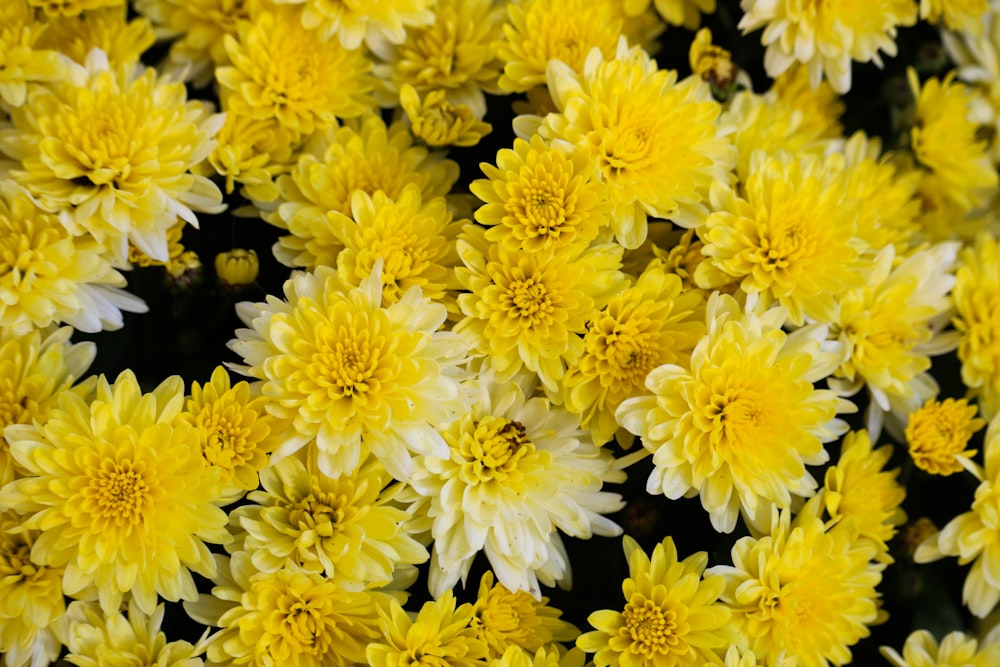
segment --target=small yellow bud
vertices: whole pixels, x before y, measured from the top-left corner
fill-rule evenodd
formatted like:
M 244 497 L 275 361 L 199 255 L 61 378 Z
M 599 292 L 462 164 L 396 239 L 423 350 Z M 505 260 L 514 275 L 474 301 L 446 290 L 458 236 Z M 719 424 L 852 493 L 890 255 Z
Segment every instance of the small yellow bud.
M 690 66 L 695 75 L 722 90 L 728 89 L 735 79 L 736 72 L 730 52 L 712 43 L 712 36 L 709 28 L 702 28 L 697 34 L 690 48 L 689 55 Z
M 234 288 L 240 287 L 250 284 L 256 279 L 259 269 L 258 257 L 254 250 L 234 249 L 230 251 L 218 254 L 215 259 L 215 269 L 219 280 L 225 287 Z

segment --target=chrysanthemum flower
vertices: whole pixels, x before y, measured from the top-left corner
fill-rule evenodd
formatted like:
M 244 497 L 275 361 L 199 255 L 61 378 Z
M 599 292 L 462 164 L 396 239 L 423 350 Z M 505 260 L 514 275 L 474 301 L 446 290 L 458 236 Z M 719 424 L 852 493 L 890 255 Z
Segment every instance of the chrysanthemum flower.
M 915 551 L 914 560 L 919 563 L 931 562 L 947 556 L 957 556 L 960 565 L 973 564 L 967 573 L 961 598 L 975 617 L 984 618 L 1000 603 L 1000 583 L 995 575 L 1000 569 L 1000 419 L 994 418 L 987 428 L 984 444 L 984 469 L 973 468 L 981 482 L 977 488 L 970 510 L 954 518 L 938 532 L 923 542 Z
M 356 191 L 352 198 L 351 217 L 330 211 L 326 216 L 332 232 L 344 246 L 335 259 L 338 275 L 345 284 L 358 285 L 369 276 L 377 261 L 382 263 L 382 304 L 395 304 L 410 287 L 418 286 L 425 297 L 433 301 L 455 303 L 449 293 L 459 287 L 453 268 L 459 263 L 455 239 L 467 220 L 454 220 L 443 196 L 422 202 L 420 188 L 415 184 L 408 184 L 393 201 L 381 190 L 370 196 L 363 191 Z
M 316 30 L 325 42 L 335 37 L 347 50 L 357 51 L 363 41 L 370 45 L 383 40 L 393 44 L 403 43 L 408 30 L 433 23 L 435 14 L 430 7 L 434 4 L 432 0 L 393 0 L 381 1 L 376 4 L 354 0 L 342 2 L 330 2 L 326 0 L 274 0 L 276 4 L 300 5 L 295 9 L 300 11 L 302 25 L 311 30 Z
M 917 467 L 933 474 L 947 476 L 967 468 L 977 450 L 965 449 L 973 434 L 982 429 L 986 422 L 976 416 L 977 409 L 975 405 L 969 405 L 965 399 L 948 399 L 941 401 L 929 399 L 922 407 L 910 414 L 905 431 L 905 435 L 911 458 Z
M 735 281 L 746 294 L 758 294 L 765 304 L 776 302 L 788 308 L 790 323 L 802 325 L 807 317 L 823 322 L 829 321 L 836 294 L 864 283 L 857 258 L 864 245 L 855 235 L 862 202 L 849 196 L 847 172 L 843 159 L 838 154 L 824 158 L 809 154 L 795 156 L 783 152 L 772 156 L 759 152 L 751 156 L 749 177 L 739 190 L 723 184 L 713 185 L 711 195 L 713 211 L 698 232 L 705 244 L 702 252 L 709 259 L 699 265 L 695 278 L 700 287 L 715 288 Z
M 441 90 L 449 103 L 467 106 L 476 118 L 482 119 L 486 112 L 485 92 L 500 92 L 496 85 L 502 65 L 497 53 L 505 14 L 504 7 L 489 0 L 436 0 L 433 9 L 434 20 L 426 25 L 408 30 L 405 40 L 395 43 L 382 40 L 372 40 L 371 49 L 381 61 L 373 70 L 384 85 L 381 106 L 396 106 L 401 88 L 408 83 L 420 94 Z
M 429 90 L 423 100 L 414 87 L 405 83 L 399 92 L 400 104 L 408 119 L 411 131 L 415 138 L 432 147 L 452 146 L 469 147 L 478 144 L 481 138 L 492 131 L 492 125 L 477 118 L 472 109 L 464 104 L 454 104 L 446 99 L 446 91 L 442 89 Z
M 277 445 L 281 437 L 281 431 L 287 425 L 265 411 L 269 400 L 265 397 L 253 394 L 247 381 L 231 385 L 229 374 L 222 365 L 213 371 L 210 381 L 201 386 L 196 382 L 192 383 L 191 392 L 179 419 L 194 426 L 197 431 L 201 454 L 208 466 L 219 469 L 220 499 L 234 501 L 258 486 L 260 473 L 268 463 L 268 455 Z
M 236 530 L 236 542 L 230 550 L 246 550 L 259 572 L 275 572 L 284 568 L 297 569 L 319 574 L 346 590 L 363 590 L 389 584 L 398 566 L 420 564 L 428 558 L 427 550 L 412 538 L 406 525 L 410 515 L 392 503 L 400 487 L 389 485 L 394 481 L 379 462 L 365 452 L 357 469 L 348 471 L 339 477 L 331 478 L 319 473 L 312 461 L 305 463 L 297 456 L 287 457 L 261 472 L 262 489 L 248 494 L 249 503 L 232 511 L 231 520 Z
M 24 528 L 42 531 L 31 550 L 39 565 L 66 568 L 62 586 L 67 595 L 75 595 L 89 586 L 97 587 L 102 609 L 111 614 L 119 609 L 123 596 L 130 593 L 145 613 L 153 613 L 158 593 L 168 600 L 195 599 L 197 592 L 191 571 L 207 576 L 214 574 L 214 563 L 205 544 L 228 542 L 225 513 L 213 504 L 219 487 L 200 455 L 195 429 L 177 419 L 184 402 L 183 383 L 176 375 L 164 381 L 150 393 L 143 393 L 133 373 L 125 370 L 112 385 L 101 375 L 91 402 L 67 390 L 60 393 L 44 424 L 14 425 L 4 430 L 14 458 L 27 474 L 0 489 L 0 503 L 25 515 Z
M 782 329 L 788 313 L 781 307 L 762 312 L 748 305 L 746 312 L 730 296 L 715 294 L 709 299 L 707 313 L 708 333 L 693 350 L 689 367 L 667 364 L 652 370 L 646 378 L 647 394 L 625 400 L 615 414 L 621 426 L 642 438 L 642 445 L 653 453 L 654 469 L 647 482 L 647 491 L 673 498 L 699 495 L 715 529 L 721 532 L 732 532 L 741 508 L 751 521 L 766 520 L 770 502 L 782 508 L 791 506 L 792 496 L 812 496 L 817 483 L 805 466 L 823 464 L 829 457 L 823 445 L 847 431 L 847 424 L 835 416 L 854 407 L 828 390 L 815 389 L 814 383 L 829 375 L 842 360 L 842 346 L 826 341 L 826 326 L 815 324 L 807 325 L 787 335 Z
M 356 469 L 364 443 L 397 479 L 406 480 L 413 469 L 409 451 L 447 456 L 449 448 L 436 429 L 464 412 L 466 401 L 455 378 L 459 363 L 463 362 L 468 349 L 460 335 L 439 330 L 448 314 L 444 305 L 427 300 L 416 286 L 407 291 L 396 303 L 382 305 L 381 262 L 357 288 L 340 280 L 333 269 L 319 266 L 314 273 L 295 272 L 284 284 L 285 301 L 271 296 L 266 303 L 238 303 L 237 313 L 249 329 L 240 329 L 230 345 L 248 364 L 236 369 L 263 381 L 262 393 L 271 399 L 267 410 L 279 417 L 293 420 L 293 428 L 285 431 L 278 455 L 287 456 L 315 437 L 321 471 L 333 478 Z
M 161 630 L 166 607 L 161 603 L 151 614 L 144 613 L 132 600 L 129 605 L 127 614 L 115 611 L 104 614 L 95 604 L 84 602 L 74 602 L 67 610 L 65 621 L 66 645 L 69 653 L 65 656 L 66 662 L 81 667 L 96 667 L 103 664 L 152 664 L 158 667 L 200 667 L 203 661 L 197 657 L 200 650 L 190 643 L 182 640 L 168 642 L 166 634 Z
M 89 235 L 73 237 L 54 215 L 43 211 L 23 189 L 7 185 L 0 190 L 0 326 L 19 334 L 61 323 L 71 324 L 79 330 L 91 333 L 121 328 L 123 321 L 122 311 L 144 312 L 148 309 L 142 300 L 124 291 L 126 280 L 108 261 L 104 247 Z
M 260 201 L 273 201 L 278 198 L 280 191 L 275 182 L 276 177 L 290 169 L 294 150 L 303 140 L 299 133 L 284 127 L 276 118 L 256 119 L 249 115 L 229 112 L 224 125 L 216 137 L 217 144 L 199 171 L 210 175 L 210 168 L 225 178 L 225 192 L 230 195 L 238 182 L 242 187 L 241 192 L 248 198 Z
M 823 501 L 827 512 L 832 520 L 853 520 L 860 537 L 871 539 L 880 547 L 875 559 L 885 562 L 893 562 L 888 553 L 887 542 L 896 534 L 897 528 L 906 521 L 906 514 L 900 506 L 906 495 L 906 489 L 896 480 L 900 469 L 882 470 L 892 455 L 893 448 L 887 445 L 875 449 L 866 430 L 848 432 L 843 439 L 838 463 L 826 469 Z
M 374 87 L 376 81 L 368 74 L 372 64 L 361 52 L 348 50 L 337 41 L 326 41 L 317 33 L 303 27 L 296 12 L 289 8 L 276 8 L 275 12 L 263 12 L 252 22 L 242 22 L 237 26 L 238 37 L 224 35 L 226 50 L 233 65 L 216 69 L 216 77 L 220 85 L 223 108 L 259 120 L 274 118 L 285 128 L 305 134 L 337 125 L 337 119 L 357 117 L 375 106 L 368 94 Z
M 123 3 L 120 5 L 89 11 L 76 16 L 55 18 L 50 20 L 38 45 L 60 51 L 77 63 L 84 64 L 90 51 L 96 47 L 106 53 L 111 63 L 136 63 L 143 53 L 154 44 L 156 38 L 151 22 L 144 17 L 128 20 L 128 6 Z
M 701 223 L 708 211 L 705 204 L 711 182 L 726 182 L 736 154 L 717 121 L 722 108 L 712 99 L 708 85 L 698 77 L 689 77 L 678 83 L 675 71 L 658 70 L 655 62 L 640 47 L 629 49 L 623 38 L 613 59 L 607 59 L 596 47 L 589 54 L 581 75 L 561 61 L 550 61 L 547 72 L 547 85 L 560 113 L 546 116 L 539 129 L 545 139 L 564 139 L 575 145 L 587 147 L 598 164 L 602 179 L 608 183 L 613 205 L 612 224 L 617 240 L 628 249 L 637 248 L 646 237 L 646 216 L 668 218 L 687 228 Z M 522 122 L 514 127 L 522 137 L 529 126 Z
M 733 626 L 764 665 L 776 665 L 786 656 L 795 656 L 800 667 L 821 667 L 850 664 L 851 646 L 870 634 L 868 626 L 884 619 L 876 586 L 881 582 L 883 565 L 872 561 L 878 548 L 872 540 L 860 539 L 852 521 L 840 522 L 827 529 L 819 515 L 821 508 L 817 498 L 807 504 L 793 521 L 789 510 L 774 511 L 769 533 L 759 537 L 742 537 L 732 548 L 733 565 L 710 567 L 705 574 L 720 575 L 727 581 L 721 599 L 734 611 Z
M 589 653 L 595 653 L 593 660 L 596 667 L 619 665 L 623 667 L 698 667 L 723 664 L 716 651 L 736 640 L 730 625 L 730 609 L 717 601 L 726 584 L 725 578 L 715 575 L 703 575 L 709 558 L 707 552 L 698 552 L 680 562 L 672 537 L 667 537 L 654 547 L 651 559 L 632 538 L 625 536 L 624 548 L 629 567 L 629 577 L 621 584 L 626 604 L 622 611 L 601 610 L 591 614 L 587 621 L 596 629 L 579 636 L 576 646 Z
M 604 516 L 623 507 L 620 495 L 600 490 L 605 482 L 624 482 L 624 473 L 613 469 L 613 457 L 591 443 L 579 428 L 576 416 L 540 397 L 531 398 L 535 382 L 528 373 L 499 384 L 487 370 L 466 385 L 473 403 L 464 415 L 441 430 L 450 450 L 445 456 L 429 455 L 418 457 L 408 499 L 416 500 L 409 510 L 416 516 L 429 516 L 434 544 L 429 582 L 430 590 L 437 598 L 467 576 L 474 557 L 483 550 L 499 581 L 511 591 L 525 591 L 539 598 L 538 581 L 552 587 L 558 580 L 568 584 L 569 566 L 558 530 L 577 538 L 619 534 L 620 528 Z
M 487 178 L 473 181 L 469 189 L 485 204 L 476 210 L 475 217 L 478 222 L 489 227 L 484 238 L 492 243 L 498 243 L 511 252 L 534 252 L 573 245 L 585 247 L 597 238 L 609 242 L 610 208 L 606 184 L 600 180 L 596 163 L 585 148 L 568 146 L 562 143 L 547 145 L 537 134 L 529 141 L 516 138 L 511 149 L 497 151 L 496 166 L 482 162 L 481 168 Z
M 31 550 L 39 535 L 39 531 L 23 530 L 21 526 L 23 517 L 13 512 L 2 512 L 0 516 L 0 652 L 6 667 L 23 667 L 40 664 L 51 664 L 60 652 L 61 642 L 54 633 L 55 624 L 65 611 L 65 603 L 62 588 L 63 568 L 38 565 L 31 560 Z
M 196 227 L 198 221 L 193 211 L 220 212 L 223 208 L 220 190 L 207 178 L 190 173 L 191 168 L 206 158 L 213 146 L 212 137 L 223 123 L 223 116 L 209 115 L 203 103 L 187 100 L 183 83 L 158 80 L 155 70 L 138 65 L 119 65 L 112 68 L 101 50 L 92 51 L 88 58 L 89 72 L 85 80 L 65 81 L 37 90 L 23 106 L 12 111 L 13 128 L 0 131 L 0 150 L 21 163 L 9 175 L 28 189 L 44 209 L 60 214 L 62 222 L 75 234 L 89 233 L 106 246 L 113 259 L 123 265 L 127 262 L 129 241 L 155 260 L 167 260 L 166 230 L 174 224 L 179 216 Z
M 573 71 L 582 74 L 587 56 L 593 48 L 598 48 L 607 60 L 614 57 L 623 25 L 623 14 L 608 0 L 522 0 L 507 3 L 508 18 L 503 28 L 505 38 L 499 47 L 499 54 L 505 64 L 497 85 L 506 92 L 522 92 L 546 84 L 546 70 L 549 60 L 557 59 L 569 66 Z
M 466 603 L 457 607 L 454 596 L 449 589 L 438 600 L 425 602 L 413 619 L 394 601 L 387 610 L 379 609 L 379 626 L 382 632 L 381 640 L 370 643 L 365 651 L 368 664 L 374 667 L 394 667 L 403 664 L 413 667 L 434 667 L 445 664 L 451 667 L 468 667 L 485 666 L 488 653 L 485 643 L 476 636 L 476 632 L 470 625 L 473 609 L 471 604 Z
M 829 4 L 803 3 L 793 0 L 740 0 L 744 15 L 738 24 L 745 34 L 764 27 L 761 42 L 766 48 L 764 62 L 768 75 L 775 79 L 796 62 L 804 63 L 809 69 L 809 78 L 814 89 L 825 77 L 839 94 L 851 89 L 851 61 L 881 65 L 880 51 L 890 56 L 896 55 L 895 35 L 898 27 L 912 25 L 917 19 L 917 5 L 911 0 L 882 0 L 870 3 Z
M 548 605 L 548 599 L 544 596 L 537 600 L 525 591 L 512 592 L 500 582 L 494 583 L 494 575 L 488 569 L 481 578 L 470 624 L 477 632 L 478 636 L 488 647 L 490 659 L 501 659 L 509 648 L 516 647 L 533 654 L 556 641 L 561 642 L 572 641 L 580 633 L 575 626 L 559 618 L 563 612 Z
M 603 244 L 581 251 L 573 246 L 532 253 L 512 251 L 503 246 L 487 243 L 484 229 L 468 225 L 458 241 L 458 250 L 465 266 L 455 270 L 462 287 L 469 292 L 458 295 L 458 304 L 464 316 L 453 330 L 465 336 L 476 351 L 485 354 L 500 383 L 508 380 L 524 367 L 537 373 L 548 390 L 556 392 L 567 365 L 575 363 L 584 348 L 582 337 L 587 323 L 624 284 L 624 275 L 620 272 L 622 249 L 618 244 Z
M 669 272 L 662 261 L 654 260 L 633 286 L 616 295 L 600 313 L 589 321 L 584 336 L 584 350 L 576 363 L 570 366 L 562 381 L 560 395 L 568 410 L 580 415 L 582 428 L 589 428 L 594 444 L 602 445 L 610 440 L 619 429 L 614 413 L 623 400 L 643 393 L 647 374 L 662 364 L 688 365 L 691 352 L 705 332 L 703 295 L 696 291 L 685 291 L 680 277 Z
M 980 645 L 976 638 L 960 631 L 950 632 L 938 643 L 928 630 L 916 630 L 907 637 L 902 650 L 902 655 L 893 648 L 886 646 L 880 646 L 880 654 L 895 667 L 990 667 L 1000 663 L 1000 644 Z
M 246 552 L 236 552 L 230 560 L 217 555 L 218 571 L 211 594 L 202 594 L 195 603 L 185 602 L 184 607 L 190 617 L 203 624 L 220 628 L 206 640 L 206 663 L 211 666 L 248 665 L 252 667 L 273 667 L 277 665 L 300 665 L 304 667 L 345 667 L 365 662 L 365 648 L 378 637 L 377 608 L 387 604 L 389 596 L 383 593 L 349 592 L 318 573 L 288 568 L 272 572 L 258 572 Z
M 86 11 L 96 10 L 105 7 L 112 7 L 125 4 L 125 0 L 28 0 L 29 4 L 44 11 L 46 15 L 53 17 L 75 17 Z
M 328 141 L 303 154 L 289 174 L 277 178 L 281 196 L 276 203 L 259 202 L 267 222 L 290 232 L 290 236 L 280 237 L 274 248 L 276 258 L 287 266 L 312 269 L 318 266 L 336 266 L 336 258 L 343 245 L 330 228 L 326 215 L 331 211 L 350 216 L 353 192 L 363 191 L 371 195 L 380 190 L 395 201 L 407 184 L 414 183 L 420 187 L 423 201 L 446 195 L 458 177 L 458 165 L 442 154 L 414 144 L 413 137 L 403 122 L 392 123 L 388 128 L 378 115 L 369 115 L 355 122 L 348 122 L 331 133 Z
M 39 42 L 45 31 L 45 23 L 36 20 L 34 9 L 25 0 L 6 0 L 0 7 L 0 61 L 3 65 L 0 69 L 0 100 L 13 107 L 19 107 L 25 103 L 27 96 L 27 83 L 32 82 L 49 82 L 62 80 L 70 76 L 71 70 L 69 60 L 54 49 L 45 49 Z
M 980 410 L 985 419 L 991 419 L 1000 409 L 1000 244 L 994 235 L 983 233 L 976 237 L 975 244 L 962 250 L 953 293 L 955 308 L 954 326 L 962 334 L 957 351 L 962 364 L 961 371 L 962 381 L 978 398 Z

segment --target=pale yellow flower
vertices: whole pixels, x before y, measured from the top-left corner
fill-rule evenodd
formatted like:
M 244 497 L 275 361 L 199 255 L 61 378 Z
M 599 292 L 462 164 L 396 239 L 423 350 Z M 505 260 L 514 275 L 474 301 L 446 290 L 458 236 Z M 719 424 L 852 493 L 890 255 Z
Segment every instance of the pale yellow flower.
M 429 146 L 436 147 L 451 145 L 465 147 L 477 145 L 481 138 L 492 131 L 492 126 L 476 117 L 471 108 L 464 104 L 453 104 L 446 99 L 446 91 L 442 89 L 435 89 L 428 91 L 424 99 L 420 100 L 420 94 L 412 85 L 404 84 L 400 90 L 400 103 L 409 121 L 411 130 L 415 138 Z
M 932 474 L 947 476 L 970 467 L 970 461 L 978 451 L 966 448 L 973 434 L 982 429 L 986 422 L 976 416 L 976 405 L 969 405 L 965 399 L 956 400 L 949 398 L 942 401 L 929 399 L 922 407 L 910 414 L 905 431 L 905 435 L 911 458 L 916 466 Z

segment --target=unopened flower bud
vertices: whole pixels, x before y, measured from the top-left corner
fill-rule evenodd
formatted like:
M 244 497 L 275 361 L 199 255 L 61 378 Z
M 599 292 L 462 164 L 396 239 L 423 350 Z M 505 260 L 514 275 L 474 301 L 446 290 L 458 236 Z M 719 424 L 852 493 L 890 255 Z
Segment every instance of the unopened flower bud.
M 259 269 L 258 257 L 254 250 L 234 249 L 230 251 L 218 254 L 215 259 L 215 268 L 219 281 L 223 287 L 230 289 L 239 288 L 251 284 L 256 279 Z

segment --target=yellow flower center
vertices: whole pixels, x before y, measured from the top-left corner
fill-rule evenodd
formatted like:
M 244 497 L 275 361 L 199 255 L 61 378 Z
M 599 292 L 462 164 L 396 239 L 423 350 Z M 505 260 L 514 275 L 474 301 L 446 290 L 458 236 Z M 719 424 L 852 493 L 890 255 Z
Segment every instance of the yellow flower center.
M 135 140 L 144 134 L 137 127 L 137 114 L 135 109 L 118 97 L 103 96 L 89 104 L 81 104 L 80 110 L 68 109 L 55 117 L 56 141 L 61 143 L 72 164 L 80 173 L 76 180 L 81 184 L 108 185 L 119 187 L 130 180 L 134 157 L 139 150 L 146 148 L 145 142 Z
M 499 584 L 490 589 L 486 596 L 477 600 L 470 625 L 477 630 L 478 635 L 490 646 L 500 648 L 501 652 L 511 644 L 515 644 L 527 650 L 537 650 L 544 642 L 538 634 L 549 635 L 540 627 L 540 622 L 533 605 L 533 599 L 526 591 L 512 592 Z
M 13 536 L 5 535 L 0 538 L 0 579 L 7 583 L 14 581 L 19 582 L 31 581 L 40 578 L 44 573 L 45 568 L 35 565 L 30 558 L 31 546 L 24 541 Z
M 630 641 L 629 650 L 634 653 L 639 653 L 648 659 L 653 659 L 657 656 L 675 651 L 686 652 L 686 646 L 680 647 L 684 635 L 688 634 L 690 628 L 686 620 L 685 610 L 675 605 L 668 599 L 659 604 L 641 594 L 635 593 L 626 605 L 622 616 L 624 621 L 620 633 Z M 661 584 L 655 588 L 664 588 Z
M 8 425 L 14 424 L 27 423 L 32 413 L 37 406 L 26 396 L 18 396 L 11 377 L 0 377 L 0 441 L 3 441 L 2 434 L 2 428 Z
M 794 218 L 790 220 L 785 220 L 762 227 L 758 248 L 754 251 L 755 261 L 770 271 L 778 271 L 786 269 L 811 256 L 815 247 L 815 240 L 810 233 L 812 227 L 803 221 Z
M 512 483 L 520 482 L 524 473 L 518 470 L 518 464 L 535 457 L 535 446 L 526 436 L 525 428 L 522 423 L 488 415 L 476 423 L 473 432 L 464 432 L 459 447 L 459 453 L 464 461 L 462 465 L 462 477 L 466 483 L 472 485 L 494 481 Z
M 517 225 L 527 238 L 550 237 L 554 241 L 564 234 L 571 233 L 575 222 L 576 195 L 570 189 L 570 175 L 566 158 L 559 154 L 554 155 L 550 152 L 544 155 L 542 164 L 522 166 L 518 181 L 509 185 L 510 196 L 505 205 L 506 212 L 513 217 Z
M 618 177 L 622 172 L 639 167 L 647 157 L 650 151 L 650 137 L 653 131 L 646 119 L 637 119 L 614 128 L 603 128 L 591 133 L 590 141 L 597 147 L 597 154 L 603 172 L 610 178 Z
M 510 282 L 506 292 L 501 298 L 502 303 L 513 318 L 522 320 L 522 324 L 525 328 L 532 329 L 543 323 L 548 323 L 552 318 L 554 307 L 545 283 L 537 277 L 532 276 L 521 280 L 516 279 Z
M 203 446 L 203 454 L 207 462 L 222 469 L 231 477 L 234 470 L 253 458 L 255 443 L 250 440 L 251 428 L 245 422 L 240 407 L 235 405 L 221 406 L 209 406 L 204 407 L 196 417 L 195 424 L 206 435 Z
M 135 525 L 142 522 L 144 509 L 150 506 L 152 501 L 151 487 L 146 478 L 145 467 L 141 462 L 104 460 L 96 474 L 92 478 L 90 484 L 84 491 L 85 505 L 83 509 L 106 521 L 113 522 L 116 526 Z
M 948 475 L 963 470 L 955 456 L 972 456 L 974 451 L 963 451 L 973 434 L 984 426 L 985 421 L 975 418 L 976 406 L 969 406 L 965 399 L 958 400 L 948 399 L 940 403 L 931 399 L 921 408 L 911 414 L 905 433 L 911 456 L 918 467 L 933 474 Z
M 301 574 L 296 573 L 288 577 L 265 578 L 252 584 L 251 595 L 259 600 L 264 637 L 259 638 L 258 651 L 267 651 L 277 664 L 298 663 L 298 656 L 304 655 L 323 656 L 331 649 L 333 634 L 328 626 L 333 621 L 329 617 L 333 609 L 329 596 L 333 585 L 329 584 L 317 586 L 315 580 Z M 259 628 L 251 626 L 253 631 L 259 632 Z
M 607 312 L 603 313 L 597 322 L 588 333 L 586 341 L 588 353 L 592 354 L 596 362 L 596 372 L 600 375 L 602 385 L 611 387 L 617 392 L 626 392 L 643 383 L 648 372 L 659 363 L 658 336 L 652 321 L 642 311 L 651 309 L 640 306 L 637 310 L 625 309 L 616 317 Z
M 310 481 L 313 492 L 291 504 L 287 523 L 301 531 L 296 539 L 296 546 L 301 549 L 311 549 L 316 543 L 334 535 L 339 525 L 345 521 L 348 511 L 353 509 L 343 494 L 337 496 L 319 491 L 319 479 L 315 476 L 311 476 Z
M 347 315 L 341 323 L 324 325 L 317 333 L 317 345 L 306 368 L 306 373 L 332 400 L 347 399 L 363 403 L 376 399 L 390 387 L 400 362 L 395 353 L 397 347 L 382 334 L 383 322 L 379 317 L 370 318 L 364 313 L 343 313 Z

